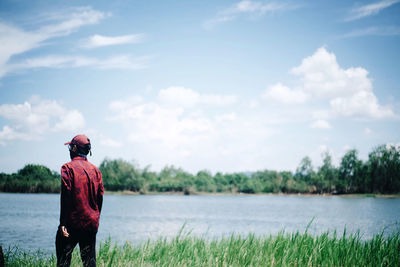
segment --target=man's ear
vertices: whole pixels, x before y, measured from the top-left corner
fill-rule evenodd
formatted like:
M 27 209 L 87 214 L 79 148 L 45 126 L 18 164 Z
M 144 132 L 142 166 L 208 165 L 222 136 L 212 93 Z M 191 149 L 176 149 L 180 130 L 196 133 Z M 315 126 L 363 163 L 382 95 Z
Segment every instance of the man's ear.
M 77 151 L 77 145 L 73 145 L 72 150 L 72 152 L 76 153 Z

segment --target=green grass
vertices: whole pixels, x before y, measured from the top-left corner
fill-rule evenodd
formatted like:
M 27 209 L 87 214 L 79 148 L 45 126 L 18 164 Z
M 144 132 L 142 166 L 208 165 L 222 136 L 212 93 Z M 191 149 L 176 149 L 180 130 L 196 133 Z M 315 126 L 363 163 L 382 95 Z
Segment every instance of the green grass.
M 400 232 L 384 237 L 383 233 L 375 236 L 369 240 L 363 241 L 358 234 L 337 236 L 336 233 L 326 233 L 316 236 L 306 233 L 281 233 L 274 235 L 258 237 L 252 233 L 246 236 L 234 235 L 218 239 L 211 240 L 204 238 L 191 236 L 190 234 L 181 233 L 172 239 L 161 238 L 154 241 L 148 241 L 143 244 L 135 246 L 128 242 L 121 246 L 113 243 L 110 239 L 101 243 L 97 256 L 97 266 L 104 266 L 400 266 Z M 5 251 L 5 260 L 6 266 L 55 266 L 56 260 L 54 256 L 46 257 L 42 252 L 28 253 L 15 249 Z M 82 266 L 77 246 L 74 252 L 72 260 L 72 266 Z

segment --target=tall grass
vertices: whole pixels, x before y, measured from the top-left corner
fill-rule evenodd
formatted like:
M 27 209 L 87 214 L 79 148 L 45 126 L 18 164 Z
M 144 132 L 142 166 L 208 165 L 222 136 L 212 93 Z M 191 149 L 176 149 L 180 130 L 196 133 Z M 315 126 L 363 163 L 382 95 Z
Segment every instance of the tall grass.
M 197 237 L 182 232 L 172 239 L 161 238 L 154 241 L 148 241 L 140 245 L 133 245 L 127 242 L 122 246 L 115 244 L 109 239 L 101 243 L 97 255 L 97 266 L 104 266 L 400 266 L 400 232 L 385 237 L 383 233 L 376 235 L 370 240 L 362 241 L 359 234 L 344 234 L 339 236 L 335 233 L 326 233 L 316 236 L 306 233 L 290 233 L 280 232 L 279 234 L 261 237 L 251 234 L 245 236 L 237 235 L 211 240 L 205 238 Z M 6 266 L 55 266 L 56 260 L 54 256 L 46 257 L 39 252 L 35 253 L 25 253 L 18 250 L 6 250 L 5 255 Z M 81 266 L 81 259 L 76 248 L 72 258 L 72 266 Z

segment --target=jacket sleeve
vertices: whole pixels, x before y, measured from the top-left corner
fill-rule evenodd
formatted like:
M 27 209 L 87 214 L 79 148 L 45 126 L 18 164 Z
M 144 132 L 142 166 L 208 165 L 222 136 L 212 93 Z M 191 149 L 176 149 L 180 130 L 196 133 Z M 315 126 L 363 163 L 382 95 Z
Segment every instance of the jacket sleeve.
M 100 179 L 97 197 L 97 203 L 99 210 L 100 214 L 101 213 L 103 201 L 104 188 L 103 183 L 102 175 L 100 171 L 98 171 L 98 175 Z
M 72 202 L 71 192 L 72 182 L 72 173 L 70 173 L 69 169 L 65 164 L 61 169 L 61 185 L 60 206 L 60 226 L 66 226 L 68 223 L 68 214 L 70 213 Z

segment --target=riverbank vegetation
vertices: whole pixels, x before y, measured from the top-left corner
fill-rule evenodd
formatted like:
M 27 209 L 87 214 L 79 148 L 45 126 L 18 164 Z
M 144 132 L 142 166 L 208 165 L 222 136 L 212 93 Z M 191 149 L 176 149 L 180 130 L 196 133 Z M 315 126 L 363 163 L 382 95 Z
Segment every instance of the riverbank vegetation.
M 60 191 L 60 175 L 46 167 L 41 165 L 28 164 L 24 168 L 20 169 L 17 173 L 10 174 L 0 173 L 0 191 L 5 192 L 37 193 L 56 193 Z
M 339 237 L 334 234 L 325 233 L 318 236 L 309 235 L 306 230 L 305 234 L 295 233 L 286 233 L 282 232 L 274 236 L 257 237 L 253 233 L 246 236 L 234 235 L 220 239 L 210 240 L 198 237 L 193 237 L 188 234 L 180 234 L 171 240 L 161 238 L 155 241 L 148 241 L 140 245 L 133 245 L 129 243 L 121 246 L 112 243 L 111 240 L 101 243 L 97 256 L 97 266 L 104 266 L 275 266 L 397 266 L 400 261 L 400 233 L 385 237 L 381 234 L 374 236 L 371 240 L 363 241 L 359 235 L 343 235 Z M 48 257 L 41 253 L 31 253 L 23 252 L 17 249 L 5 250 L 5 266 L 55 266 L 56 260 L 54 256 Z M 72 266 L 82 266 L 77 247 L 72 256 Z
M 151 171 L 149 167 L 141 168 L 135 164 L 121 159 L 104 159 L 99 167 L 103 175 L 104 186 L 107 191 L 130 191 L 144 194 L 162 192 L 180 192 L 186 194 L 192 194 L 200 192 L 213 193 L 274 193 L 339 194 L 400 194 L 400 147 L 392 145 L 382 145 L 377 147 L 370 152 L 366 161 L 359 160 L 357 150 L 349 150 L 341 159 L 339 166 L 333 166 L 331 154 L 327 153 L 322 155 L 322 165 L 315 168 L 309 157 L 303 158 L 295 172 L 266 170 L 248 173 L 217 173 L 213 175 L 209 171 L 205 170 L 192 174 L 174 166 L 167 166 L 159 172 Z M 59 174 L 51 171 L 47 167 L 39 165 L 26 165 L 24 168 L 13 174 L 0 173 L 0 192 L 60 192 Z

